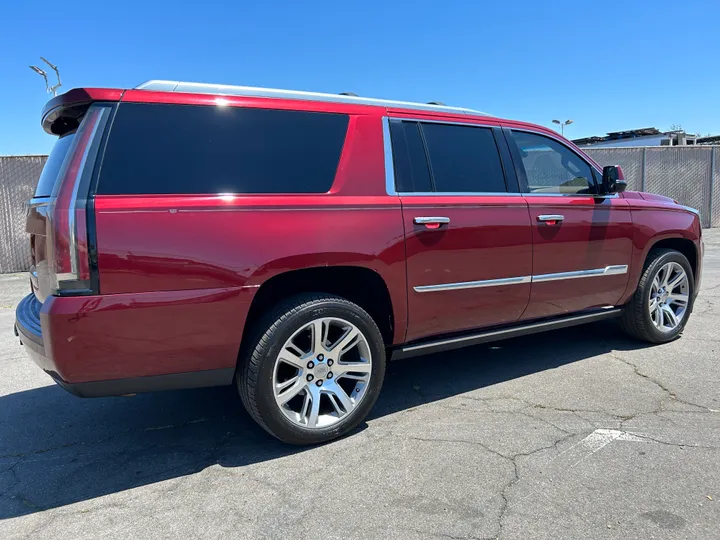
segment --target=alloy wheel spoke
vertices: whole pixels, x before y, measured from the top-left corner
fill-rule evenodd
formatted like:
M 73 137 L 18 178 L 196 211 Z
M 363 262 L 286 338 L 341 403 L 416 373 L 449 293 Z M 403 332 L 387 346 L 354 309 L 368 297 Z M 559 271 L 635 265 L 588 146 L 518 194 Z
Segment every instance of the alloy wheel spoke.
M 306 386 L 305 381 L 298 375 L 292 379 L 276 385 L 276 401 L 280 406 L 284 406 L 289 401 L 299 394 Z
M 302 351 L 293 345 L 291 346 L 287 346 L 280 352 L 279 359 L 280 360 L 297 368 L 302 369 L 305 367 L 305 362 L 302 358 Z M 297 354 L 299 350 L 301 354 Z
M 345 376 L 349 373 L 357 373 L 365 375 L 369 375 L 372 371 L 372 367 L 370 363 L 366 362 L 354 362 L 350 363 L 337 363 L 334 369 Z
M 678 320 L 675 314 L 672 309 L 668 305 L 663 305 L 662 312 L 664 316 L 669 323 L 667 326 L 673 328 L 677 326 Z
M 653 293 L 657 293 L 660 288 L 660 273 L 658 273 L 653 280 L 651 288 L 651 292 Z
M 310 410 L 310 406 L 312 402 L 312 397 L 310 392 L 306 391 L 304 397 L 302 406 L 299 414 L 302 422 L 307 422 L 307 418 Z
M 337 353 L 338 359 L 348 350 L 354 346 L 355 342 L 361 335 L 359 330 L 354 327 L 350 327 L 342 337 L 334 344 L 332 346 L 330 350 Z
M 318 422 L 319 417 L 320 405 L 320 398 L 319 394 L 314 394 L 311 399 L 311 403 L 309 415 L 307 421 L 308 427 L 316 427 Z
M 367 381 L 369 377 L 369 374 L 346 373 L 344 373 L 337 378 L 347 379 L 350 379 L 360 381 Z
M 681 285 L 686 278 L 684 271 L 680 271 L 673 279 L 668 282 L 667 290 L 672 291 L 676 288 Z
M 661 309 L 657 309 L 653 312 L 651 312 L 651 319 L 655 327 L 659 328 L 661 327 L 663 318 Z
M 344 390 L 340 385 L 334 384 L 328 395 L 330 396 L 334 407 L 339 416 L 343 416 L 348 413 L 354 408 L 354 404 Z M 338 401 L 344 411 L 344 413 L 338 406 Z
M 668 297 L 668 304 L 677 304 L 681 306 L 685 306 L 688 304 L 689 296 L 686 294 L 670 294 Z
M 318 354 L 326 352 L 326 346 L 327 322 L 323 319 L 314 320 L 311 326 L 312 332 L 313 353 Z
M 658 299 L 656 298 L 651 298 L 649 306 L 650 313 L 652 314 L 657 310 L 659 303 Z

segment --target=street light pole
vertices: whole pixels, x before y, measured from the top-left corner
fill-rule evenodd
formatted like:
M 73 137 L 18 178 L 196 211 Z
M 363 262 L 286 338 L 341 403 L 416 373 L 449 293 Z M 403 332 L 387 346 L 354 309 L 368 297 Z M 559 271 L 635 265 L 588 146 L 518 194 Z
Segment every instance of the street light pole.
M 561 135 L 564 136 L 564 127 L 573 123 L 574 121 L 570 119 L 567 120 L 563 122 L 562 122 L 558 120 L 552 120 L 552 123 L 557 124 L 561 126 Z

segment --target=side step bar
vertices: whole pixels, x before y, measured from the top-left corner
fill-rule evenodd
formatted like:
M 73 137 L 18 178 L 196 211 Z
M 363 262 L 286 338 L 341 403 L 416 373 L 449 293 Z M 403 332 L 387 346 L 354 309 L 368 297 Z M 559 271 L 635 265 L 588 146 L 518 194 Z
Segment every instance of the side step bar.
M 446 338 L 415 344 L 404 345 L 392 351 L 391 360 L 407 358 L 421 355 L 446 351 L 479 344 L 507 339 L 568 327 L 614 318 L 620 315 L 622 309 L 612 307 L 596 311 L 548 320 L 539 321 L 497 329 L 492 329 L 458 337 Z

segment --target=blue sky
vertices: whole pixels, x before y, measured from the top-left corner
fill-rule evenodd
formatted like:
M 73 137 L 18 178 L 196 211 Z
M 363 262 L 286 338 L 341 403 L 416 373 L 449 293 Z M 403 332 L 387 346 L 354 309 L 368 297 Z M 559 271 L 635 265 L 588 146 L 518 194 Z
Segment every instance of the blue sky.
M 720 76 L 717 35 L 720 7 L 718 0 L 687 3 L 676 0 L 579 2 L 575 1 L 363 1 L 187 2 L 125 1 L 104 6 L 98 2 L 27 2 L 7 1 L 2 10 L 3 29 L 0 35 L 0 98 L 3 126 L 0 132 L 0 155 L 47 153 L 54 141 L 39 128 L 40 111 L 47 98 L 41 78 L 28 69 L 42 54 L 60 67 L 65 89 L 81 86 L 131 87 L 147 79 L 174 79 L 331 92 L 351 91 L 363 96 L 420 101 L 436 100 L 546 125 L 554 118 L 575 120 L 565 134 L 573 138 L 620 130 L 653 126 L 664 130 L 676 123 L 693 132 L 720 134 Z

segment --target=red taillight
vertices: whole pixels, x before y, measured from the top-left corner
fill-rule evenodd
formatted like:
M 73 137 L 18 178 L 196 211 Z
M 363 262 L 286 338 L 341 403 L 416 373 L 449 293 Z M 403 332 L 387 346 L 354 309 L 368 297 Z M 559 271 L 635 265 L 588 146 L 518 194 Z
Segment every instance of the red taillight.
M 97 150 L 98 134 L 109 111 L 107 107 L 97 106 L 89 109 L 79 128 L 60 172 L 60 179 L 56 182 L 52 195 L 52 204 L 49 210 L 48 231 L 50 252 L 49 260 L 55 279 L 55 292 L 62 290 L 83 290 L 89 288 L 91 276 L 88 252 L 88 238 L 86 208 L 87 189 Z

